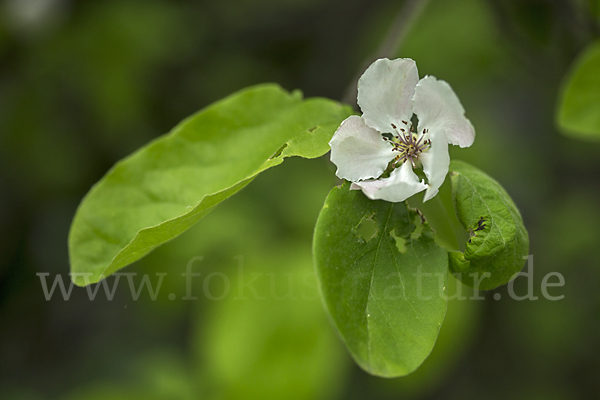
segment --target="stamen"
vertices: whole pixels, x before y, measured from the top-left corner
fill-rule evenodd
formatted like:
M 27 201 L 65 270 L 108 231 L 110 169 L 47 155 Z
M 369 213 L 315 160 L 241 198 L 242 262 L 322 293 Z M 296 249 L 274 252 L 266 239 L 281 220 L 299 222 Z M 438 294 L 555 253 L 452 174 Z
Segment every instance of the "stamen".
M 401 164 L 410 161 L 412 166 L 416 168 L 419 158 L 421 153 L 426 151 L 431 145 L 431 140 L 424 137 L 427 132 L 427 129 L 423 129 L 423 134 L 419 135 L 414 132 L 414 126 L 408 132 L 400 127 L 400 129 L 397 136 L 389 141 L 394 146 L 393 151 L 399 152 L 395 159 L 397 164 Z
M 416 145 L 418 148 L 421 142 L 424 138 L 424 136 L 421 136 L 418 140 L 416 144 Z

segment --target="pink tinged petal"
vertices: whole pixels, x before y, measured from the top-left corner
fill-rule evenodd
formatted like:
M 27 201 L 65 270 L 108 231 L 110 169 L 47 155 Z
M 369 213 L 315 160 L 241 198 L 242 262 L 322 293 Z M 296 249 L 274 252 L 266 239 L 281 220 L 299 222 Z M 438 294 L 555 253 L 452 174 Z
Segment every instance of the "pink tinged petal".
M 464 110 L 458 98 L 448 83 L 431 76 L 426 76 L 418 82 L 413 101 L 414 112 L 418 116 L 419 122 L 419 130 L 428 129 L 432 131 L 436 131 L 442 129 L 446 132 L 448 143 L 462 147 L 469 147 L 473 143 L 475 136 L 475 132 L 473 127 L 469 120 L 464 116 Z
M 448 149 L 448 144 L 444 130 L 439 130 L 435 131 L 431 130 L 426 135 L 431 141 L 431 148 L 426 152 L 421 154 L 419 159 L 423 166 L 423 170 L 428 180 L 428 188 L 424 196 L 424 202 L 434 197 L 438 192 L 440 187 L 444 181 L 449 169 L 450 159 Z
M 362 111 L 367 125 L 383 133 L 393 133 L 392 123 L 399 128 L 403 127 L 402 120 L 409 122 L 412 115 L 412 101 L 415 91 L 415 87 L 419 79 L 416 64 L 413 60 L 404 58 L 392 60 L 386 59 L 380 59 L 371 64 L 359 79 L 358 86 L 358 103 Z
M 389 178 L 359 182 L 352 185 L 351 189 L 355 189 L 360 188 L 367 197 L 373 200 L 383 200 L 393 202 L 401 202 L 407 199 L 417 193 L 427 189 L 427 185 L 419 181 L 418 177 L 413 171 L 410 163 L 406 162 L 400 167 L 395 169 L 391 174 Z
M 384 140 L 381 133 L 367 126 L 362 117 L 356 116 L 351 116 L 344 120 L 333 136 L 329 143 L 331 148 L 331 160 L 338 168 L 335 174 L 339 177 L 351 181 L 356 181 L 364 179 L 375 178 L 382 174 L 391 160 L 395 157 L 396 153 L 392 150 L 393 146 Z

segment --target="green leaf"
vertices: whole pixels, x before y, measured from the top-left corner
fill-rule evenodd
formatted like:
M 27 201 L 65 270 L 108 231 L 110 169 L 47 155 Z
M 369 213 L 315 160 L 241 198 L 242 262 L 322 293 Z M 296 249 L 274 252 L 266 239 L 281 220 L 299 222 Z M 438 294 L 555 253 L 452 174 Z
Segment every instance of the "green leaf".
M 450 167 L 453 201 L 458 219 L 469 233 L 470 238 L 467 242 L 464 253 L 458 251 L 449 253 L 450 269 L 464 284 L 484 290 L 492 289 L 509 282 L 513 276 L 521 270 L 525 262 L 523 258 L 528 255 L 529 245 L 528 233 L 524 225 L 518 209 L 510 197 L 501 185 L 483 172 L 464 162 L 452 161 Z
M 447 301 L 445 293 L 448 270 L 447 252 L 435 243 L 430 226 L 403 203 L 368 200 L 361 191 L 350 191 L 347 181 L 343 186 L 332 189 L 319 216 L 314 234 L 313 251 L 318 280 L 325 306 L 338 332 L 358 364 L 369 373 L 385 377 L 402 376 L 414 371 L 425 359 L 432 350 L 445 314 Z M 374 235 L 363 238 L 360 233 L 369 231 L 362 226 L 374 220 Z
M 317 98 L 304 100 L 299 92 L 288 93 L 275 85 L 261 85 L 238 92 L 212 105 L 183 121 L 168 134 L 154 141 L 118 163 L 94 186 L 81 203 L 72 224 L 69 239 L 72 279 L 78 286 L 96 282 L 144 256 L 158 246 L 187 230 L 215 206 L 250 183 L 258 173 L 283 162 L 284 157 L 295 156 L 311 158 L 323 155 L 329 149 L 327 144 L 335 129 L 352 111 L 331 100 Z
M 483 319 L 481 313 L 485 302 L 479 301 L 468 301 L 473 294 L 473 290 L 465 286 L 449 274 L 446 291 L 449 298 L 446 315 L 434 348 L 429 356 L 417 370 L 408 376 L 386 382 L 386 386 L 382 386 L 380 380 L 374 381 L 377 385 L 371 393 L 371 398 L 380 398 L 377 392 L 383 389 L 388 393 L 394 393 L 394 399 L 418 399 L 431 398 L 435 392 L 439 392 L 446 382 L 445 377 L 451 374 L 453 369 L 459 367 L 462 357 L 477 340 L 474 340 Z
M 596 140 L 600 139 L 600 40 L 587 46 L 575 62 L 563 85 L 558 112 L 558 124 L 564 133 L 581 139 Z

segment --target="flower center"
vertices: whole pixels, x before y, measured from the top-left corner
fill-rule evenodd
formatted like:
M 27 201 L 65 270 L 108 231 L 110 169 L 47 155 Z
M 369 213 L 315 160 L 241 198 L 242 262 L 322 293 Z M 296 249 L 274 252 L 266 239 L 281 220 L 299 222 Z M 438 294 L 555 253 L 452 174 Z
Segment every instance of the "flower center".
M 431 141 L 424 138 L 428 130 L 424 129 L 421 135 L 415 134 L 413 127 L 409 126 L 408 122 L 403 121 L 407 129 L 402 128 L 398 129 L 393 123 L 392 126 L 397 134 L 390 139 L 386 139 L 393 147 L 392 151 L 398 151 L 399 155 L 395 159 L 398 165 L 410 160 L 413 167 L 417 167 L 417 162 L 421 153 L 426 152 L 431 146 Z

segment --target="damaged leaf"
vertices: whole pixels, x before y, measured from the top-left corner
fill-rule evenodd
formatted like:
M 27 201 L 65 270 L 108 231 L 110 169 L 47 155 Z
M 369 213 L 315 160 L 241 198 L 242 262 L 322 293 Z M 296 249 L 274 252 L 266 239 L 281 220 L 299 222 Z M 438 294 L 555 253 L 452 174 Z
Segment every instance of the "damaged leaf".
M 521 270 L 525 262 L 523 258 L 528 255 L 529 243 L 528 234 L 516 205 L 501 185 L 483 172 L 468 164 L 458 161 L 452 161 L 450 168 L 453 201 L 458 219 L 470 235 L 463 252 L 453 251 L 449 253 L 450 268 L 457 278 L 469 286 L 485 290 L 493 289 L 510 281 L 514 274 Z
M 346 182 L 343 186 L 332 189 L 318 218 L 313 243 L 313 253 L 319 285 L 326 309 L 336 329 L 356 361 L 365 371 L 378 376 L 393 377 L 409 374 L 422 363 L 432 350 L 445 314 L 447 301 L 445 294 L 448 265 L 447 252 L 436 244 L 430 227 L 418 214 L 404 204 L 369 200 L 361 191 L 349 191 L 350 184 Z M 373 220 L 377 226 L 375 236 L 366 241 L 358 230 L 366 220 Z

